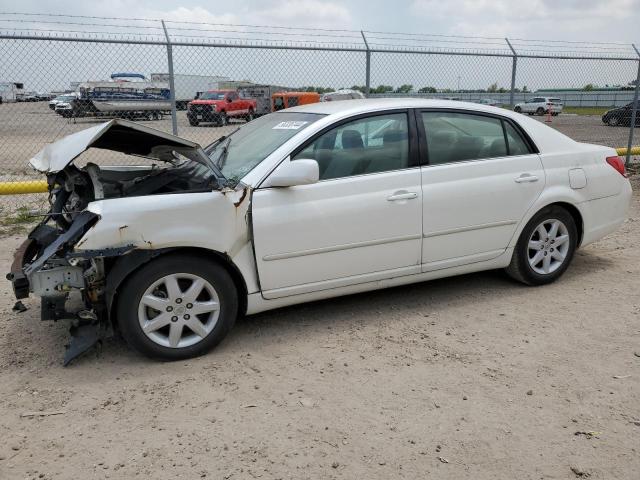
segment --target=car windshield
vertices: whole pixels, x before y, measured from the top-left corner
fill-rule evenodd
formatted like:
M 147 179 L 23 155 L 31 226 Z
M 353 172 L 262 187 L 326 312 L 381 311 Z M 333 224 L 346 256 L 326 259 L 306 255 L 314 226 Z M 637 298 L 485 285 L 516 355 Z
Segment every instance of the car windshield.
M 212 161 L 221 167 L 221 171 L 231 185 L 237 184 L 241 179 L 285 142 L 325 115 L 296 112 L 286 112 L 284 113 L 274 113 L 263 116 L 244 125 L 221 142 L 216 142 L 206 147 L 205 151 Z
M 224 92 L 204 92 L 204 93 L 200 95 L 199 99 L 206 100 L 224 100 L 226 93 Z

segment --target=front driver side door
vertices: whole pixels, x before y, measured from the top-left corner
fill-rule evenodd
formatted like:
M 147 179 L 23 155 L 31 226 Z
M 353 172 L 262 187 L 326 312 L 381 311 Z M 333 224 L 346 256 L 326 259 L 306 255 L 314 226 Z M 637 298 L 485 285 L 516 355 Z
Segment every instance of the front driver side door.
M 415 123 L 409 121 L 409 111 L 396 111 L 344 122 L 321 133 L 292 154 L 292 159 L 314 159 L 320 164 L 320 181 L 314 184 L 280 188 L 259 188 L 252 194 L 252 221 L 255 253 L 261 288 L 264 298 L 272 299 L 420 272 L 422 229 L 422 198 Z

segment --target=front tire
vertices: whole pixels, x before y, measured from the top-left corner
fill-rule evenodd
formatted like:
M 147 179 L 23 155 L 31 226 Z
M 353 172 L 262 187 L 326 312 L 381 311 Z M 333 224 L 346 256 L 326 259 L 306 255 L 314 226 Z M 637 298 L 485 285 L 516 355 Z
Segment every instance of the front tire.
M 515 107 L 514 111 L 517 113 L 522 113 L 522 108 L 518 106 L 516 107 Z
M 542 116 L 546 113 L 545 112 L 544 108 L 540 107 L 538 107 L 536 111 L 536 114 L 540 116 Z
M 226 112 L 223 111 L 219 113 L 217 119 L 217 126 L 221 127 L 226 126 L 228 122 L 228 118 Z
M 117 306 L 117 321 L 123 336 L 131 347 L 149 357 L 164 360 L 177 360 L 195 357 L 206 353 L 218 344 L 232 328 L 238 313 L 238 294 L 233 281 L 228 272 L 220 264 L 181 254 L 171 254 L 156 259 L 145 265 L 132 275 L 119 290 L 121 294 Z
M 577 228 L 574 219 L 564 208 L 557 206 L 550 206 L 537 213 L 527 224 L 523 230 L 516 245 L 511 262 L 505 271 L 513 278 L 528 285 L 542 285 L 554 282 L 566 271 L 574 255 L 578 240 Z
M 606 123 L 608 124 L 606 125 L 612 126 L 614 127 L 619 125 L 620 123 L 620 118 L 617 116 L 613 115 L 608 118 Z

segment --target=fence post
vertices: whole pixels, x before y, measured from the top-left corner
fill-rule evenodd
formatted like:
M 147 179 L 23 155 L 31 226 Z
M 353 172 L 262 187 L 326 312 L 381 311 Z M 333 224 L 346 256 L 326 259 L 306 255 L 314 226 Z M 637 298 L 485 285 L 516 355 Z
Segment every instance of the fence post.
M 366 75 L 365 92 L 365 96 L 369 97 L 370 89 L 370 74 L 371 58 L 371 54 L 367 40 L 363 30 L 361 30 L 361 34 L 365 45 L 366 51 Z
M 515 85 L 516 80 L 517 60 L 517 53 L 508 39 L 509 38 L 504 38 L 507 44 L 513 55 L 512 66 L 511 86 L 510 93 L 510 106 L 513 110 L 515 103 L 514 104 Z
M 631 150 L 633 146 L 634 131 L 637 113 L 638 101 L 640 85 L 640 52 L 633 43 L 632 46 L 638 56 L 638 71 L 637 73 L 634 94 L 629 134 L 626 157 L 625 164 L 628 165 L 630 161 L 631 155 Z
M 177 118 L 176 104 L 175 97 L 175 88 L 173 64 L 172 45 L 170 39 L 164 20 L 161 20 L 162 25 L 164 32 L 166 40 L 168 62 L 169 76 L 170 100 L 171 106 L 172 128 L 172 132 L 174 135 L 178 135 Z

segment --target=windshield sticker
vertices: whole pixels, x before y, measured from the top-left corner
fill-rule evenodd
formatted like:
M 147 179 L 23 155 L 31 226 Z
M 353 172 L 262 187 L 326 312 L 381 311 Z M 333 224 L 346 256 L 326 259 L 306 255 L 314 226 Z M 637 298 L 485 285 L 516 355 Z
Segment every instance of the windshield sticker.
M 285 122 L 281 122 L 273 127 L 272 129 L 298 130 L 308 123 L 307 121 L 283 121 Z

